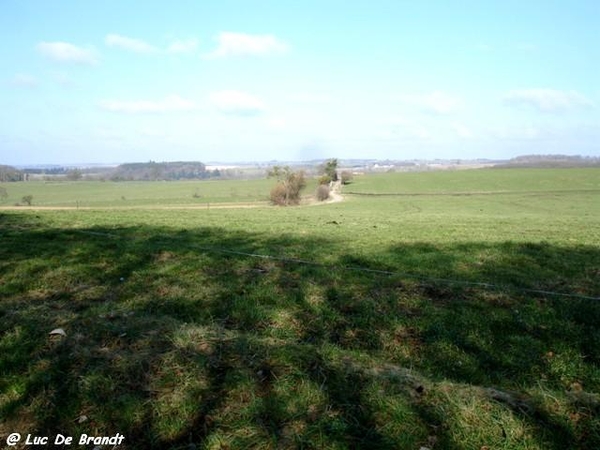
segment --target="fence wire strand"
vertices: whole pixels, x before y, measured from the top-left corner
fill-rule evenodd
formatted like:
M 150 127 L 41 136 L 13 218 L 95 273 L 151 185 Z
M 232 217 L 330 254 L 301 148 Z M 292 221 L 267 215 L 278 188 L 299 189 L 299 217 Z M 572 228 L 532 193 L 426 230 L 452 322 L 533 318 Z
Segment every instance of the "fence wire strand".
M 397 271 L 392 271 L 354 266 L 340 266 L 329 264 L 320 263 L 308 260 L 269 255 L 245 252 L 227 249 L 211 247 L 193 246 L 199 250 L 207 251 L 217 253 L 226 254 L 271 260 L 281 262 L 307 265 L 324 268 L 330 270 L 362 272 L 390 276 L 396 276 L 403 278 L 416 279 L 423 283 L 437 283 L 451 285 L 457 285 L 470 286 L 491 289 L 503 292 L 513 291 L 531 294 L 547 295 L 585 300 L 600 300 L 600 297 L 589 296 L 580 294 L 568 293 L 537 289 L 503 285 L 492 283 L 462 280 L 425 276 Z

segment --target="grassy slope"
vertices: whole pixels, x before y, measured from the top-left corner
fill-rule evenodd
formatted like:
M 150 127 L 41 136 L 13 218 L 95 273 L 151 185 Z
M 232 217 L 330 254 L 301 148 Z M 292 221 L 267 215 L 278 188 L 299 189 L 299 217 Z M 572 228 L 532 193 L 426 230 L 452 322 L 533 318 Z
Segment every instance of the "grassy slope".
M 348 190 L 353 192 L 396 193 L 412 194 L 435 193 L 487 192 L 509 192 L 528 193 L 548 191 L 596 190 L 600 189 L 600 182 L 597 168 L 581 168 L 575 169 L 491 169 L 456 171 L 428 172 L 411 172 L 402 174 L 390 173 L 364 177 L 358 177 Z
M 432 191 L 481 191 L 490 185 L 509 185 L 521 193 L 486 195 L 387 197 L 351 196 L 343 203 L 316 207 L 164 212 L 149 210 L 20 211 L 0 214 L 0 437 L 10 432 L 124 433 L 127 448 L 185 448 L 190 441 L 207 448 L 353 448 L 561 448 L 594 448 L 600 446 L 599 398 L 600 386 L 600 304 L 596 301 L 529 294 L 518 289 L 540 289 L 600 296 L 600 206 L 597 193 L 581 191 L 598 188 L 598 172 L 517 170 L 424 174 Z M 400 174 L 360 179 L 345 189 L 363 192 L 403 192 L 421 178 Z M 234 255 L 222 250 L 300 258 L 324 265 L 301 264 Z M 420 280 L 417 276 L 502 284 L 504 290 Z M 350 270 L 342 267 L 381 269 L 405 274 L 387 275 Z M 68 338 L 49 338 L 47 332 L 56 327 L 64 327 Z

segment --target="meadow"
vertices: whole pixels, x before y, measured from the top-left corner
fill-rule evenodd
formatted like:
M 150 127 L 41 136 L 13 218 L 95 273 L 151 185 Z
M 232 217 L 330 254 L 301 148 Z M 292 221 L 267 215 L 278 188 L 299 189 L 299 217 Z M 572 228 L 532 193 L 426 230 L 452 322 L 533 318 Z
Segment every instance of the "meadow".
M 122 448 L 216 448 L 531 449 L 600 448 L 600 169 L 484 169 L 458 172 L 405 173 L 358 176 L 343 189 L 344 202 L 273 208 L 265 200 L 273 180 L 133 183 L 2 183 L 8 194 L 0 210 L 0 443 L 11 433 L 47 435 L 125 435 Z M 11 207 L 25 195 L 33 195 L 33 207 Z M 217 208 L 216 204 L 252 203 L 253 208 Z M 59 327 L 67 336 L 48 334 Z

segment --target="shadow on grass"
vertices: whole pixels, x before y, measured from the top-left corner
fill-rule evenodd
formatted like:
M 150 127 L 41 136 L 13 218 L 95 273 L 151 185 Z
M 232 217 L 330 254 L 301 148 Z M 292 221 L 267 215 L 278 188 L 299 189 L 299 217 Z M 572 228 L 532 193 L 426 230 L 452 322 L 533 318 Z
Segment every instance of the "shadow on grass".
M 190 442 L 208 447 L 415 448 L 436 442 L 445 449 L 510 443 L 509 448 L 592 448 L 600 446 L 597 394 L 600 390 L 600 305 L 597 301 L 529 294 L 520 289 L 554 290 L 590 296 L 600 296 L 600 249 L 592 247 L 559 247 L 548 244 L 483 243 L 437 246 L 425 243 L 397 246 L 375 255 L 336 254 L 335 267 L 318 264 L 336 248 L 328 241 L 208 228 L 180 230 L 148 226 L 133 227 L 60 229 L 48 227 L 31 215 L 0 216 L 0 436 L 16 431 L 20 433 L 126 435 L 126 448 L 185 448 Z M 528 397 L 526 411 L 510 403 L 500 405 L 520 427 L 501 432 L 482 422 L 472 429 L 462 414 L 449 415 L 446 403 L 437 395 L 446 384 L 500 389 Z M 299 258 L 317 265 L 245 256 L 228 251 Z M 500 284 L 506 290 L 440 282 L 430 278 Z M 566 391 L 587 394 L 586 404 L 569 403 Z M 408 274 L 414 277 L 359 271 L 350 266 Z M 483 417 L 498 404 L 492 399 L 478 414 Z M 47 335 L 54 328 L 64 328 L 67 337 Z M 542 400 L 549 396 L 557 400 L 553 407 Z

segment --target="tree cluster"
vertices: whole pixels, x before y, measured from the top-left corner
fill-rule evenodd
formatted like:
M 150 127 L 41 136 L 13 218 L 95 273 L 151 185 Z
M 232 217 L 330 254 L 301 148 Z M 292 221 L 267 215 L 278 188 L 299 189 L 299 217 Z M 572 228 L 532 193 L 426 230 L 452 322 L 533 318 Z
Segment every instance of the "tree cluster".
M 334 182 L 338 180 L 337 167 L 338 169 L 338 159 L 333 158 L 327 160 L 320 168 L 321 177 L 319 179 L 319 183 L 320 185 L 324 184 L 328 184 Z
M 21 171 L 11 166 L 4 165 L 0 165 L 0 182 L 5 182 L 24 181 L 24 173 Z
M 163 162 L 159 163 L 151 161 L 146 163 L 132 163 L 122 164 L 115 168 L 110 177 L 112 181 L 150 181 L 169 180 L 192 179 L 200 179 L 209 178 L 213 173 L 206 170 L 205 164 L 198 162 Z

